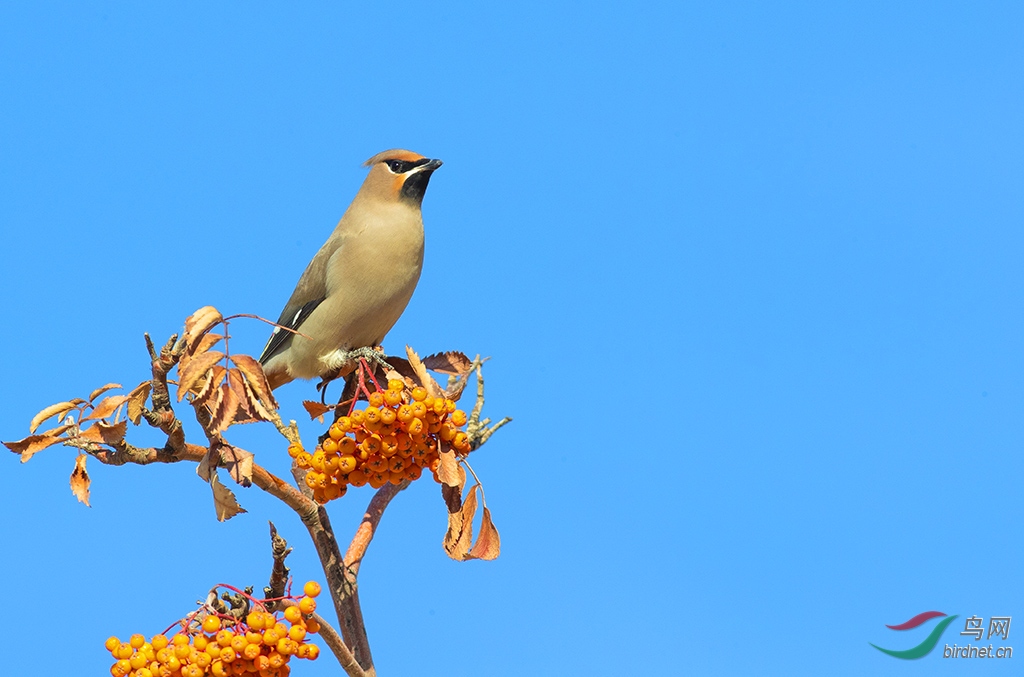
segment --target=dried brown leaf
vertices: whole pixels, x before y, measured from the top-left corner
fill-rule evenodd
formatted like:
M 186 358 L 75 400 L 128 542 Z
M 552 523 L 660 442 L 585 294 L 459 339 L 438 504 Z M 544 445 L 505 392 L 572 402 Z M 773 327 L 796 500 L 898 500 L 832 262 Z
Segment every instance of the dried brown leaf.
M 252 391 L 260 400 L 263 406 L 278 409 L 278 404 L 273 396 L 270 386 L 260 363 L 249 355 L 240 354 L 231 356 L 231 360 L 244 375 L 246 380 Z
M 225 356 L 223 352 L 217 351 L 209 351 L 193 358 L 184 369 L 179 370 L 179 384 L 177 401 L 181 401 L 186 393 L 190 391 L 206 373 Z
M 245 383 L 246 396 L 244 399 L 248 406 L 249 411 L 255 420 L 268 421 L 274 421 L 275 419 L 273 412 L 267 409 L 253 391 L 248 379 Z
M 469 373 L 472 369 L 473 363 L 464 353 L 456 351 L 448 351 L 446 352 L 433 354 L 427 357 L 422 360 L 423 365 L 429 370 L 447 375 L 462 376 Z
M 79 437 L 95 443 L 106 444 L 112 446 L 119 444 L 124 438 L 127 428 L 127 420 L 123 420 L 118 423 L 109 425 L 101 421 L 97 422 L 86 429 L 80 431 Z
M 58 421 L 62 420 L 64 415 L 68 412 L 85 401 L 77 398 L 76 399 L 51 405 L 38 412 L 32 419 L 30 423 L 30 434 L 34 434 L 36 430 L 42 422 L 56 415 L 60 417 Z
M 190 317 L 186 319 L 185 326 L 184 340 L 186 345 L 191 349 L 196 343 L 198 338 L 223 319 L 221 315 L 213 306 L 205 306 L 194 312 Z
M 145 381 L 135 388 L 128 394 L 127 411 L 127 415 L 134 425 L 139 425 L 146 402 L 152 389 L 152 385 L 151 381 Z
M 478 485 L 474 485 L 464 499 L 460 510 L 455 512 L 448 512 L 448 528 L 444 540 L 444 548 L 447 554 L 453 559 L 461 561 L 466 559 L 472 544 L 472 524 L 477 506 L 477 497 Z
M 97 397 L 102 394 L 112 389 L 119 389 L 124 387 L 120 384 L 114 383 L 109 383 L 93 391 L 90 395 L 87 401 L 92 402 Z
M 117 395 L 115 396 L 109 396 L 100 401 L 90 413 L 82 418 L 81 421 L 104 419 L 112 415 L 116 409 L 128 401 L 129 395 Z
M 210 482 L 213 474 L 218 466 L 219 457 L 211 446 L 207 451 L 203 458 L 198 465 L 196 472 L 205 482 Z
M 74 426 L 68 425 L 63 425 L 44 432 L 37 435 L 32 435 L 14 442 L 3 442 L 4 446 L 13 452 L 21 455 L 21 462 L 25 463 L 36 453 L 56 443 L 63 442 L 66 438 L 59 436 Z
M 467 376 L 462 376 L 447 386 L 444 392 L 445 397 L 453 401 L 459 401 L 469 380 Z
M 250 452 L 229 444 L 217 445 L 222 465 L 226 468 L 233 479 L 242 486 L 247 487 L 251 485 L 254 459 L 254 455 Z
M 73 493 L 80 502 L 84 503 L 87 507 L 91 507 L 89 503 L 89 492 L 91 480 L 86 470 L 86 466 L 87 454 L 79 454 L 76 458 L 76 464 L 70 478 L 70 486 Z
M 453 451 L 449 450 L 439 453 L 440 464 L 437 471 L 438 477 L 442 483 L 447 485 L 461 488 L 464 486 L 466 477 Z
M 191 355 L 194 356 L 208 351 L 215 345 L 225 337 L 224 334 L 212 333 L 206 333 L 190 350 Z
M 311 420 L 316 419 L 323 423 L 323 415 L 333 410 L 335 408 L 330 405 L 326 405 L 319 402 L 306 400 L 302 402 L 302 405 L 310 416 Z
M 480 533 L 475 544 L 472 547 L 466 559 L 494 560 L 500 555 L 500 538 L 497 530 L 493 523 L 489 509 L 484 506 Z
M 219 479 L 215 471 L 210 477 L 210 484 L 212 488 L 215 508 L 218 521 L 225 521 L 240 513 L 247 512 L 238 503 L 232 491 L 220 483 Z
M 208 377 L 196 393 L 192 406 L 206 405 L 219 392 L 218 388 L 225 377 L 227 370 L 221 365 L 217 364 L 211 370 Z
M 429 374 L 427 369 L 414 350 L 409 346 L 407 346 L 407 352 L 409 363 L 420 385 L 424 387 L 432 397 L 439 397 L 443 395 L 443 391 L 434 379 Z
M 238 412 L 241 401 L 227 381 L 220 386 L 216 400 L 212 409 L 208 432 L 217 433 L 224 431 L 233 423 Z

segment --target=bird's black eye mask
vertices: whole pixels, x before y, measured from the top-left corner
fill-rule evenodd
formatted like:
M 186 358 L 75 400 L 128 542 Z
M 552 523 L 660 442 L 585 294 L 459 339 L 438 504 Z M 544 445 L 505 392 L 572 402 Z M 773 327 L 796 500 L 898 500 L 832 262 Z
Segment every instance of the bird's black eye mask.
M 426 164 L 430 161 L 428 158 L 423 158 L 416 161 L 406 161 L 393 159 L 389 160 L 383 160 L 394 174 L 403 174 L 416 167 Z

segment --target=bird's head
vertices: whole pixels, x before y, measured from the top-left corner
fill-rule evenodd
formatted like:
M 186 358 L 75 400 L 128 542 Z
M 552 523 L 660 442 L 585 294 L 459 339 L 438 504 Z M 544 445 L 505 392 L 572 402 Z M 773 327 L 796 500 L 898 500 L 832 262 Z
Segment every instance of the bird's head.
M 371 169 L 363 186 L 362 191 L 379 198 L 390 201 L 410 201 L 418 207 L 422 200 L 433 171 L 442 165 L 442 160 L 428 158 L 406 150 L 393 149 L 377 154 L 363 164 Z

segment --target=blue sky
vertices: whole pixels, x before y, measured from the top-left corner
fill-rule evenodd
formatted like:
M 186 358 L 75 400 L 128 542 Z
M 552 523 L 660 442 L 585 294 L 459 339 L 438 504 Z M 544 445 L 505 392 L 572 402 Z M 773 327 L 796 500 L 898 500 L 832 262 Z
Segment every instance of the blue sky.
M 4 236 L 0 297 L 6 319 L 0 440 L 18 439 L 40 408 L 114 380 L 131 387 L 147 376 L 142 332 L 166 339 L 200 305 L 275 317 L 305 264 L 327 236 L 363 179 L 362 160 L 388 147 L 405 147 L 445 161 L 426 195 L 427 260 L 418 291 L 385 346 L 488 354 L 488 414 L 515 417 L 474 459 L 504 544 L 498 562 L 455 564 L 443 555 L 444 509 L 435 486 L 418 482 L 390 507 L 360 576 L 364 610 L 379 674 L 593 675 L 630 674 L 1010 674 L 1018 660 L 943 660 L 940 651 L 912 663 L 882 655 L 867 644 L 908 649 L 927 633 L 884 629 L 928 609 L 966 616 L 1024 616 L 1021 481 L 1024 392 L 1022 222 L 1024 215 L 1024 10 L 1014 3 L 594 3 L 385 3 L 375 7 L 183 2 L 162 6 L 38 2 L 0 7 L 0 222 Z M 3 581 L 61 636 L 65 660 L 92 674 L 107 674 L 106 636 L 157 632 L 184 615 L 214 582 L 264 585 L 270 568 L 265 521 L 272 518 L 296 550 L 290 562 L 297 577 L 323 579 L 299 521 L 255 489 L 238 493 L 249 513 L 221 525 L 192 466 L 106 468 L 92 462 L 92 509 L 76 504 L 67 487 L 74 451 L 54 446 L 20 467 L 12 454 L 1 477 Z M 278 473 L 287 468 L 285 448 L 273 432 L 249 426 L 232 437 Z M 370 493 L 365 488 L 331 506 L 341 539 L 353 531 Z M 232 348 L 259 353 L 267 328 L 239 322 Z M 286 415 L 298 418 L 313 385 L 299 383 L 279 391 Z M 28 673 L 41 656 L 12 651 L 10 674 Z M 324 659 L 294 674 L 335 674 Z M 961 642 L 957 620 L 942 641 Z M 307 441 L 322 428 L 304 423 Z

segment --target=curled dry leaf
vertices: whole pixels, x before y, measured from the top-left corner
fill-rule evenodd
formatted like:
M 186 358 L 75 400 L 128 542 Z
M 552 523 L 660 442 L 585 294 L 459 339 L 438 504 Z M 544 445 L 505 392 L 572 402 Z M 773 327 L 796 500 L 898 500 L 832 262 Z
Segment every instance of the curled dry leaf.
M 209 372 L 219 361 L 225 357 L 225 353 L 218 351 L 210 351 L 197 356 L 190 360 L 185 368 L 179 371 L 179 386 L 178 390 L 177 401 L 181 401 L 186 393 L 190 391 L 197 384 L 199 380 Z
M 83 454 L 79 454 L 76 458 L 76 464 L 70 478 L 70 486 L 73 493 L 80 502 L 84 503 L 87 507 L 91 507 L 89 503 L 89 493 L 91 480 L 86 470 L 86 463 L 87 455 Z
M 218 323 L 223 319 L 218 310 L 212 306 L 206 306 L 199 309 L 186 319 L 185 326 L 185 332 L 183 338 L 186 345 L 191 349 L 196 343 L 197 339 Z
M 408 345 L 406 348 L 409 362 L 418 382 L 427 390 L 430 396 L 435 397 L 439 397 L 443 396 L 443 391 L 434 379 L 429 374 L 426 367 L 412 348 Z
M 110 390 L 123 388 L 122 384 L 113 383 L 109 383 L 93 391 L 89 396 L 88 401 L 91 402 L 97 398 L 100 395 Z
M 232 491 L 220 483 L 219 479 L 216 472 L 211 473 L 209 482 L 212 488 L 215 508 L 218 521 L 225 521 L 238 514 L 246 512 L 238 503 Z
M 206 352 L 210 349 L 225 337 L 224 334 L 210 333 L 206 333 L 190 351 L 191 355 L 197 355 L 201 353 Z
M 277 410 L 278 404 L 273 396 L 270 386 L 260 363 L 249 355 L 240 354 L 229 357 L 244 376 L 251 390 L 265 407 Z
M 60 436 L 74 426 L 66 424 L 46 431 L 37 435 L 31 435 L 21 440 L 13 442 L 3 442 L 4 446 L 13 452 L 21 455 L 21 462 L 25 463 L 36 453 L 50 446 L 65 440 L 66 439 Z
M 302 405 L 310 416 L 311 420 L 318 419 L 322 424 L 323 420 L 323 415 L 333 410 L 334 406 L 322 404 L 320 402 L 305 400 Z
M 445 352 L 432 354 L 422 360 L 423 365 L 428 369 L 435 372 L 447 375 L 456 376 L 462 376 L 472 371 L 473 363 L 464 353 L 457 351 L 449 351 Z
M 249 406 L 246 407 L 255 420 L 268 421 L 275 421 L 274 412 L 266 408 L 261 400 L 253 391 L 249 381 L 244 382 L 246 395 L 243 401 Z
M 450 486 L 461 488 L 464 486 L 466 479 L 465 471 L 460 466 L 454 452 L 450 450 L 444 450 L 439 453 L 440 464 L 437 471 L 438 477 L 443 484 Z
M 483 514 L 480 533 L 478 536 L 477 541 L 472 547 L 467 557 L 469 559 L 494 560 L 500 555 L 500 538 L 497 530 L 493 523 L 489 509 L 485 505 L 483 508 Z
M 233 479 L 242 486 L 246 487 L 251 486 L 254 458 L 252 453 L 229 444 L 221 444 L 216 447 L 220 456 L 221 464 L 226 468 Z
M 448 529 L 444 538 L 444 548 L 447 554 L 453 559 L 461 561 L 466 559 L 472 543 L 472 524 L 477 506 L 477 497 L 478 485 L 474 485 L 464 499 L 460 510 L 448 512 Z
M 210 371 L 206 379 L 195 393 L 197 393 L 193 402 L 193 406 L 208 405 L 215 397 L 219 391 L 218 388 L 226 376 L 227 370 L 222 365 L 216 364 Z
M 128 401 L 129 395 L 118 395 L 116 396 L 109 396 L 100 401 L 90 413 L 82 418 L 81 421 L 104 419 L 112 415 L 116 409 Z
M 228 382 L 224 381 L 218 390 L 216 399 L 212 406 L 211 418 L 208 431 L 215 434 L 225 430 L 232 424 L 239 410 L 240 400 Z
M 139 425 L 146 402 L 152 389 L 152 385 L 150 381 L 145 381 L 135 388 L 128 394 L 127 409 L 127 415 L 129 419 L 135 425 Z
M 30 434 L 34 434 L 39 425 L 44 421 L 56 415 L 59 416 L 58 423 L 63 420 L 64 415 L 79 405 L 85 402 L 79 398 L 65 402 L 56 403 L 45 408 L 36 414 L 32 419 L 30 423 Z
M 114 446 L 122 442 L 125 436 L 127 428 L 127 421 L 123 420 L 115 424 L 107 424 L 101 421 L 95 423 L 85 430 L 81 430 L 78 436 L 92 442 Z

